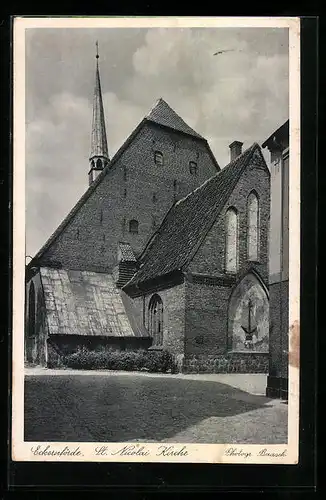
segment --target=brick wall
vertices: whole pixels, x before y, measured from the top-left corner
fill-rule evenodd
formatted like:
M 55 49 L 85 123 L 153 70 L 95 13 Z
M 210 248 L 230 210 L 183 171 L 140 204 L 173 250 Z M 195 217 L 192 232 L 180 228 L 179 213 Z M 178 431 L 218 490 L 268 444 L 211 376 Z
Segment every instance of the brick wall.
M 186 313 L 185 320 L 186 329 L 185 352 L 186 356 L 198 354 L 217 355 L 226 351 L 227 343 L 227 327 L 228 319 L 227 315 L 229 296 L 231 291 L 230 287 L 215 286 L 211 286 L 203 284 L 197 284 L 186 282 Z
M 162 300 L 163 304 L 163 348 L 167 350 L 176 356 L 176 363 L 181 367 L 184 354 L 185 345 L 185 341 L 184 337 L 185 333 L 185 285 L 181 284 L 171 288 L 159 291 L 158 293 Z M 145 327 L 148 327 L 149 316 L 148 305 L 153 294 L 145 295 L 145 299 L 143 303 L 145 320 Z
M 110 271 L 116 263 L 118 241 L 129 242 L 136 254 L 140 253 L 154 229 L 155 224 L 159 225 L 176 198 L 183 196 L 201 184 L 215 173 L 216 169 L 205 142 L 153 124 L 147 123 L 138 133 L 125 151 L 68 225 L 43 256 L 42 263 L 49 266 L 59 263 L 64 268 L 99 271 Z M 129 222 L 132 218 L 139 221 L 139 234 L 129 233 Z M 164 166 L 156 165 L 154 161 L 154 153 L 157 149 L 164 154 Z M 198 176 L 192 176 L 189 172 L 189 161 L 196 161 L 198 166 Z
M 255 269 L 265 282 L 268 283 L 268 243 L 270 208 L 270 175 L 267 170 L 250 164 L 242 176 L 232 193 L 227 204 L 221 212 L 189 266 L 189 271 L 194 272 L 216 275 L 223 275 L 225 271 L 225 243 L 226 233 L 225 214 L 229 207 L 235 207 L 238 212 L 239 260 L 239 274 L 243 273 L 252 266 Z M 248 262 L 247 257 L 247 198 L 252 190 L 255 190 L 259 199 L 260 215 L 259 213 L 260 233 L 260 242 L 259 261 L 255 263 Z
M 190 356 L 184 360 L 183 372 L 187 373 L 264 373 L 268 373 L 268 353 L 250 353 L 246 354 L 242 353 L 227 353 L 223 355 L 216 355 L 210 354 L 194 355 Z
M 192 359 L 197 368 L 193 370 L 199 370 L 201 365 L 205 366 L 204 370 L 224 370 L 223 362 L 229 371 L 267 372 L 268 334 L 268 301 L 263 287 L 268 284 L 268 246 L 270 195 L 270 176 L 268 170 L 254 165 L 249 165 L 231 195 L 228 202 L 207 235 L 203 243 L 192 260 L 188 268 L 189 275 L 200 275 L 214 278 L 226 278 L 225 267 L 225 245 L 226 233 L 225 215 L 229 207 L 235 207 L 238 213 L 239 266 L 237 275 L 232 277 L 229 285 L 215 284 L 204 284 L 206 279 L 202 278 L 203 283 L 186 283 L 186 333 L 185 350 L 187 359 Z M 229 306 L 231 295 L 237 285 L 250 269 L 255 270 L 264 282 L 261 286 L 254 276 L 244 284 L 241 297 L 233 306 L 237 308 L 241 302 L 247 286 L 249 295 L 254 295 L 258 298 L 256 315 L 259 321 L 259 339 L 257 351 L 264 351 L 265 354 L 242 352 L 236 353 L 229 351 L 240 350 L 247 351 L 236 347 L 230 337 L 234 335 L 234 329 L 238 326 L 237 331 L 242 330 L 237 323 L 242 324 L 244 313 L 237 311 L 237 322 L 234 315 L 233 322 L 227 322 L 230 315 Z M 260 234 L 259 257 L 258 262 L 249 262 L 247 255 L 247 200 L 252 189 L 257 193 L 259 200 L 259 224 Z M 213 368 L 214 364 L 221 354 L 222 366 L 218 360 Z M 260 311 L 262 302 L 264 312 Z M 226 354 L 228 361 L 224 361 Z

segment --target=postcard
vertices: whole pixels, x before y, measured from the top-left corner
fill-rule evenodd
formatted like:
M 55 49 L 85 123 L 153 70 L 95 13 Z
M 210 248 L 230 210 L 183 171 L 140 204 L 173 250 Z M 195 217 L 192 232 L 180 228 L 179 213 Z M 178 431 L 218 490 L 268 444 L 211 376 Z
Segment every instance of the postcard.
M 299 431 L 300 261 L 300 18 L 290 17 L 36 17 L 15 17 L 13 29 L 14 112 L 13 193 L 12 461 L 137 462 L 275 464 L 298 464 Z

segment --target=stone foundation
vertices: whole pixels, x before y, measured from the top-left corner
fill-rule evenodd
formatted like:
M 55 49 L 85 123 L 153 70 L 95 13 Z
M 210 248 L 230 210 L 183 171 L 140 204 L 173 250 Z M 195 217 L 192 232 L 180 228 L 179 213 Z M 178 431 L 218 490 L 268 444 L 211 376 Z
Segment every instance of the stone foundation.
M 185 373 L 268 373 L 268 353 L 227 353 L 223 355 L 196 355 L 190 356 L 184 360 L 182 371 Z

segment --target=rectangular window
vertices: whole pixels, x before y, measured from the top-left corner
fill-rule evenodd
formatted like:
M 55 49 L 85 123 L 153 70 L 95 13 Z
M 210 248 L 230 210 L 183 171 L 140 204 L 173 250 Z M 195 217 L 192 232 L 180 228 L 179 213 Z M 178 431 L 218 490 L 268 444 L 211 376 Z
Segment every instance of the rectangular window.
M 163 153 L 159 151 L 155 151 L 154 154 L 154 160 L 155 164 L 160 165 L 162 166 L 164 163 Z

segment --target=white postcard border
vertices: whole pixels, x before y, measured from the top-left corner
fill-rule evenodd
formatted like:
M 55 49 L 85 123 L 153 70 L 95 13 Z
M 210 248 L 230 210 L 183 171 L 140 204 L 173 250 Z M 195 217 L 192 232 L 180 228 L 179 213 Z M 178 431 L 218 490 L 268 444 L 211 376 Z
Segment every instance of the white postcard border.
M 14 21 L 14 35 L 13 52 L 14 70 L 13 74 L 14 98 L 13 114 L 14 118 L 13 137 L 14 150 L 13 159 L 13 277 L 12 380 L 12 460 L 17 461 L 138 462 L 241 463 L 298 464 L 299 444 L 299 367 L 289 364 L 288 441 L 285 445 L 261 445 L 154 443 L 137 443 L 138 455 L 125 455 L 118 453 L 127 443 L 64 443 L 24 442 L 24 312 L 25 278 L 25 30 L 29 28 L 94 28 L 167 27 L 176 28 L 199 27 L 276 27 L 289 28 L 290 100 L 290 172 L 289 215 L 290 233 L 289 292 L 289 353 L 292 345 L 299 345 L 292 340 L 294 335 L 298 339 L 300 324 L 300 19 L 293 17 L 220 18 L 204 17 L 119 17 L 31 18 L 17 17 Z

